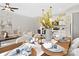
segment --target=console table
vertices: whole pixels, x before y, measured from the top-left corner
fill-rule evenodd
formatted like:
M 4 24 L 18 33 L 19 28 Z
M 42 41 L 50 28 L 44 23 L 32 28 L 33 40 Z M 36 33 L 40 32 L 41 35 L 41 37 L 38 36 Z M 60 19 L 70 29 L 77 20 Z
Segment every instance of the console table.
M 1 46 L 1 42 L 11 40 L 19 38 L 21 36 L 10 36 L 7 38 L 0 38 L 0 48 Z

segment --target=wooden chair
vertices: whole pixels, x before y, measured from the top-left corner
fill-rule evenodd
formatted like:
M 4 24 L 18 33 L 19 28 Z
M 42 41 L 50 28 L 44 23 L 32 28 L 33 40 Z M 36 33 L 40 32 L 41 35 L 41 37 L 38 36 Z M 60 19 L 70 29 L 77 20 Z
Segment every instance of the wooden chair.
M 36 56 L 36 51 L 33 47 L 32 49 L 32 55 L 30 56 Z

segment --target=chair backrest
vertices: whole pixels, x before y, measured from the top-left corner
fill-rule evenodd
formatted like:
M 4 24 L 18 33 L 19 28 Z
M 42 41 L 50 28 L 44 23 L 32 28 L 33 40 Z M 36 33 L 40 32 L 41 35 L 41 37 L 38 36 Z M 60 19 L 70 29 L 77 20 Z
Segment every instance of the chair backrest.
M 32 53 L 31 56 L 36 56 L 36 51 L 33 47 L 32 49 Z

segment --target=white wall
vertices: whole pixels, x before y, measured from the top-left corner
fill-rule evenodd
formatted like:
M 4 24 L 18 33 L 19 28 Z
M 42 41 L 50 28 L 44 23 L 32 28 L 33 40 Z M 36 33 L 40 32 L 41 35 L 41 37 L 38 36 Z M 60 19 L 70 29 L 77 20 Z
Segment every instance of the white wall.
M 35 32 L 39 27 L 39 17 L 34 18 L 20 15 L 13 13 L 8 13 L 0 11 L 1 15 L 0 13 L 0 20 L 5 20 L 4 21 L 6 24 L 7 20 L 12 21 L 13 27 L 13 29 L 18 29 L 18 27 L 20 31 L 23 32 L 34 31 Z M 0 22 L 1 22 L 2 21 L 0 21 Z M 1 29 L 0 28 L 0 30 L 1 30 Z

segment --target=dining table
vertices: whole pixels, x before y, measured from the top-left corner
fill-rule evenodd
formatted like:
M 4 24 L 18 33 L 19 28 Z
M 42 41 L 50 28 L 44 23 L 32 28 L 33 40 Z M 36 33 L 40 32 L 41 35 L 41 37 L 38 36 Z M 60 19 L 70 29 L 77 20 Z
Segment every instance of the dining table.
M 60 52 L 53 52 L 48 49 L 43 46 L 45 45 L 41 45 L 42 50 L 44 51 L 44 55 L 51 56 L 63 56 L 67 55 L 69 50 L 71 39 L 69 38 L 65 38 L 68 40 L 64 41 L 60 41 L 56 43 L 58 45 L 64 48 L 64 51 Z

